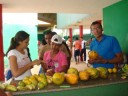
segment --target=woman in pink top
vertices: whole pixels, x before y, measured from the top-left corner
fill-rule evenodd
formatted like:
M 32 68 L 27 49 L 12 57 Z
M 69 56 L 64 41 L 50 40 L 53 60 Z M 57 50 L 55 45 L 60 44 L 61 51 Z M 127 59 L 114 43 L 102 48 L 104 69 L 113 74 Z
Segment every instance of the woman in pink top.
M 62 42 L 62 38 L 58 35 L 54 35 L 51 40 L 51 46 L 52 50 L 45 52 L 44 55 L 43 59 L 44 63 L 42 65 L 43 69 L 44 68 L 47 75 L 51 75 L 51 76 L 56 72 L 66 72 L 67 70 L 68 65 L 67 61 L 67 57 L 66 56 L 64 52 L 63 54 L 63 52 L 59 50 L 61 46 Z

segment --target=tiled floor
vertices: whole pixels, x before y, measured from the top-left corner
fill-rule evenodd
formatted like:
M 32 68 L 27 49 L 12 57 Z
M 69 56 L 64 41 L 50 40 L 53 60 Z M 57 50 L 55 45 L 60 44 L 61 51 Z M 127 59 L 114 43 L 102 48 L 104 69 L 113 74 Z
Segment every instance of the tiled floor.
M 71 66 L 69 67 L 73 67 L 76 68 L 80 71 L 84 70 L 89 67 L 87 65 L 88 55 L 88 51 L 90 50 L 86 50 L 86 62 L 79 62 L 77 65 L 75 62 L 73 57 L 72 56 L 71 62 Z
M 77 64 L 75 63 L 74 58 L 75 57 L 72 57 L 71 62 L 71 63 L 70 67 L 77 68 L 79 72 L 80 71 L 84 70 L 89 67 L 86 65 L 88 64 L 84 62 L 80 62 Z M 34 68 L 32 70 L 32 74 L 38 74 L 38 73 L 40 66 L 34 66 Z M 86 61 L 87 63 L 88 58 L 88 51 L 90 50 L 86 50 Z

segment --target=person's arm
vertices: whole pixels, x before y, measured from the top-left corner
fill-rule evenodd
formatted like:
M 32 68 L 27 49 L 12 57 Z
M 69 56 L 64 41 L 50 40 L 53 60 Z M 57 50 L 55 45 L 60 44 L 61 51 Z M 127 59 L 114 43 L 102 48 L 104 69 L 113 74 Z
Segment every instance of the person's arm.
M 14 56 L 10 56 L 9 58 L 9 62 L 11 70 L 12 73 L 14 77 L 17 77 L 21 75 L 26 72 L 26 71 L 30 69 L 35 65 L 38 65 L 43 61 L 39 60 L 35 60 L 27 64 L 23 67 L 22 68 L 18 68 L 17 60 L 16 56 L 12 55 Z
M 39 60 L 43 60 L 43 54 L 44 56 L 43 51 L 43 47 L 41 50 L 40 48 L 39 55 Z
M 68 69 L 68 65 L 63 65 L 62 68 L 61 72 L 65 72 L 66 73 Z
M 41 64 L 42 68 L 43 66 L 43 71 L 46 72 L 47 70 L 48 69 L 46 64 L 44 60 Z
M 107 63 L 114 64 L 118 64 L 123 63 L 123 59 L 124 61 L 123 57 L 123 53 L 122 52 L 117 54 L 116 54 L 114 58 L 109 60 L 104 61 Z

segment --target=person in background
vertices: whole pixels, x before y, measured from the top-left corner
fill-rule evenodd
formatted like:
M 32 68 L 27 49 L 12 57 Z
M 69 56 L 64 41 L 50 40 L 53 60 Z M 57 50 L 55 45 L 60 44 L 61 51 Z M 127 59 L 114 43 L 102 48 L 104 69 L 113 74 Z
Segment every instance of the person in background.
M 80 38 L 81 44 L 81 50 L 80 55 L 81 61 L 85 61 L 86 63 L 86 41 L 82 39 L 84 38 L 82 37 Z M 84 59 L 83 57 L 84 54 Z
M 81 48 L 81 44 L 79 39 L 78 38 L 77 36 L 76 39 L 73 43 L 74 51 L 74 56 L 76 64 L 80 63 L 79 62 L 80 54 Z
M 39 55 L 39 59 L 42 60 L 43 60 L 44 53 L 49 50 L 51 50 L 51 44 L 50 46 L 51 40 L 51 39 L 53 35 L 51 30 L 49 30 L 45 35 L 46 46 L 45 44 L 44 47 L 40 49 Z
M 29 34 L 24 31 L 21 31 L 17 32 L 15 36 L 11 39 L 11 42 L 7 52 L 6 55 L 8 58 L 10 67 L 14 80 L 21 80 L 27 76 L 31 76 L 32 74 L 31 75 L 31 70 L 30 70 L 34 65 L 38 65 L 42 62 L 41 60 L 37 60 L 37 59 L 31 62 L 29 57 L 28 54 L 27 50 L 29 43 Z
M 51 50 L 50 51 L 46 51 L 44 54 L 43 59 L 44 63 L 43 61 L 42 66 L 43 67 L 45 72 L 46 72 L 46 74 L 51 76 L 56 72 L 66 72 L 67 70 L 68 64 L 66 54 L 64 52 L 60 51 L 60 48 L 62 44 L 62 38 L 58 35 L 54 35 L 51 39 Z
M 72 47 L 71 42 L 71 38 L 69 36 L 68 39 L 66 42 L 66 43 L 68 47 L 70 51 L 71 49 L 71 45 Z
M 43 48 L 47 43 L 44 38 L 43 38 L 39 46 L 38 47 L 38 53 L 40 53 L 40 50 L 43 49 Z
M 102 26 L 100 22 L 95 21 L 94 23 L 93 21 L 90 27 L 92 33 L 95 37 L 92 41 L 90 45 L 90 50 L 93 50 L 97 52 L 99 56 L 97 59 L 93 60 L 94 59 L 89 59 L 88 62 L 93 65 L 94 68 L 98 67 L 113 68 L 117 66 L 119 64 L 123 62 L 123 55 L 119 44 L 116 38 L 112 36 L 110 36 L 103 34 L 103 30 Z

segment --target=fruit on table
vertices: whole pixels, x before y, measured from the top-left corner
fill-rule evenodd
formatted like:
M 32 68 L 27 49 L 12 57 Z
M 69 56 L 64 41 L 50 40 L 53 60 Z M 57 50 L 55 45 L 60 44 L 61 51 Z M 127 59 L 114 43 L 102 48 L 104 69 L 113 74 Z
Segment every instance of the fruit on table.
M 44 83 L 40 82 L 39 82 L 37 86 L 37 87 L 39 90 L 44 88 L 45 87 Z
M 17 86 L 17 90 L 20 91 L 25 91 L 26 89 L 26 87 L 22 86 Z
M 65 78 L 63 74 L 57 72 L 53 74 L 52 80 L 54 84 L 59 85 L 60 85 L 64 82 Z
M 84 71 L 87 71 L 90 75 L 91 79 L 95 79 L 98 78 L 99 74 L 99 71 L 95 68 L 88 68 Z
M 36 86 L 33 84 L 30 84 L 25 86 L 27 88 L 25 89 L 32 90 L 36 89 Z
M 125 64 L 123 68 L 122 69 L 123 72 L 128 73 L 128 64 Z
M 47 81 L 49 84 L 52 83 L 52 76 L 46 76 L 47 80 Z
M 21 80 L 27 85 L 31 84 L 31 81 L 29 81 L 29 78 L 24 78 L 26 79 Z
M 74 74 L 78 75 L 78 70 L 75 68 L 69 68 L 67 72 L 69 74 Z
M 36 86 L 38 83 L 38 81 L 36 79 L 30 78 L 29 77 L 29 81 Z
M 98 53 L 95 51 L 89 51 L 88 55 L 89 57 L 89 59 L 97 59 L 98 57 Z
M 47 84 L 47 80 L 44 78 L 40 77 L 36 78 L 38 79 L 38 82 L 40 82 L 44 83 L 45 87 Z
M 45 79 L 46 79 L 46 75 L 42 73 L 40 73 L 39 76 Z
M 108 72 L 106 68 L 104 67 L 98 67 L 96 68 L 99 72 L 99 77 L 103 78 L 107 78 L 108 76 Z
M 124 76 L 121 76 L 122 79 L 126 79 L 128 77 Z
M 78 82 L 79 76 L 75 74 L 67 74 L 65 75 L 66 81 L 70 84 L 77 84 Z
M 117 71 L 117 68 L 113 68 L 112 71 L 113 69 L 113 73 L 117 73 L 118 69 Z
M 108 73 L 113 73 L 113 72 L 112 68 L 108 68 Z
M 0 83 L 0 89 L 4 90 L 6 87 L 6 85 L 2 83 Z
M 25 84 L 23 81 L 19 81 L 18 84 L 18 86 L 23 86 L 24 88 Z
M 18 90 L 17 89 L 16 86 L 12 85 L 7 85 L 5 89 L 6 91 L 10 91 L 14 92 Z
M 36 79 L 34 75 L 33 75 L 28 78 L 30 79 Z
M 85 81 L 89 79 L 89 73 L 86 71 L 81 71 L 80 70 L 79 75 L 80 80 L 85 80 Z

